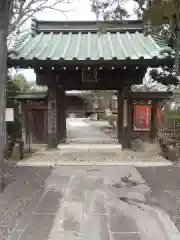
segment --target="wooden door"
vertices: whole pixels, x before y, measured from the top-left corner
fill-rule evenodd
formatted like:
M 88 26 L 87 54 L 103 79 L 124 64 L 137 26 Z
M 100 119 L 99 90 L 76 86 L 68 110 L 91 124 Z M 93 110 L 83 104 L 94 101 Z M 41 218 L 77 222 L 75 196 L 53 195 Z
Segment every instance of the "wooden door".
M 35 110 L 31 110 L 32 118 L 32 128 L 31 126 L 32 132 L 32 142 L 38 144 L 42 144 L 47 143 L 47 110 L 43 109 L 33 109 Z

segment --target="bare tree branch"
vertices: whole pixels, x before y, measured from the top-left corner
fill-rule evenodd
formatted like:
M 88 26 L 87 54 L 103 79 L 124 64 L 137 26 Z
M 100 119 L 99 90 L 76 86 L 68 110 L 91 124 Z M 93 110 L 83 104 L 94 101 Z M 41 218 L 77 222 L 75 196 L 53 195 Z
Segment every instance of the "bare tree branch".
M 57 11 L 64 15 L 65 17 L 65 13 L 69 11 L 73 11 L 73 9 L 64 10 L 62 7 L 62 5 L 67 5 L 69 8 L 73 0 L 27 0 L 23 1 L 17 0 L 13 0 L 13 8 L 10 21 L 11 24 L 9 33 L 12 34 L 13 32 L 17 32 L 28 19 L 32 17 L 36 14 L 40 12 L 43 12 L 47 10 L 52 10 Z

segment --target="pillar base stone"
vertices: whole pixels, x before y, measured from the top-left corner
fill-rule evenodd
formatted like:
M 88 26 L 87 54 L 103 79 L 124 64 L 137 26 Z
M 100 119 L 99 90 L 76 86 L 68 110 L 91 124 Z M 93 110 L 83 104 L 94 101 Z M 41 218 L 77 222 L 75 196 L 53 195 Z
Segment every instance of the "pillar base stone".
M 49 133 L 48 136 L 48 148 L 57 148 L 58 143 L 57 138 L 57 134 L 55 133 Z
M 131 140 L 128 138 L 124 138 L 126 137 L 119 139 L 118 143 L 119 142 L 122 146 L 122 149 L 130 149 L 131 147 Z
M 67 143 L 66 142 L 66 138 L 63 138 L 59 140 L 59 144 Z

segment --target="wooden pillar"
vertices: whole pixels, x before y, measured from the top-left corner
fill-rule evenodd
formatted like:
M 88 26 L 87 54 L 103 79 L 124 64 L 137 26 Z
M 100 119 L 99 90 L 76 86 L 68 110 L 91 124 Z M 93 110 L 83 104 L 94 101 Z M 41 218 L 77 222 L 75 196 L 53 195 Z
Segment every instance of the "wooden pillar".
M 117 103 L 117 135 L 118 143 L 122 143 L 121 142 L 123 127 L 123 102 L 122 95 L 122 91 L 118 90 Z
M 131 148 L 131 139 L 133 134 L 134 128 L 134 107 L 133 100 L 131 99 L 126 100 L 128 101 L 128 108 L 127 113 L 128 123 L 127 130 L 128 128 L 128 133 L 127 133 L 129 137 L 129 148 Z
M 66 103 L 66 99 L 65 90 L 62 88 L 57 88 L 57 129 L 58 139 L 58 143 L 65 143 L 66 141 L 66 108 L 67 104 Z
M 25 145 L 26 143 L 27 145 L 27 125 L 26 120 L 27 116 L 26 105 L 25 101 L 21 101 L 19 104 L 20 111 L 22 122 L 22 139 Z
M 117 134 L 118 142 L 122 144 L 122 148 L 131 148 L 131 138 L 134 124 L 133 120 L 134 118 L 134 114 L 132 100 L 130 99 L 123 99 L 122 97 L 122 93 L 120 92 L 118 92 L 118 113 L 117 130 Z
M 56 148 L 58 143 L 57 125 L 57 102 L 56 100 L 57 96 L 56 87 L 54 86 L 48 86 L 48 147 L 51 148 Z
M 151 113 L 151 125 L 150 138 L 152 141 L 156 140 L 158 127 L 157 124 L 157 109 L 156 105 L 157 107 L 157 102 L 156 100 L 152 100 Z
M 117 130 L 117 134 L 118 142 L 122 144 L 122 148 L 131 148 L 131 139 L 133 128 L 134 123 L 133 122 L 133 118 L 134 114 L 132 100 L 130 99 L 123 99 L 122 97 L 122 93 L 120 90 L 118 93 L 118 113 Z

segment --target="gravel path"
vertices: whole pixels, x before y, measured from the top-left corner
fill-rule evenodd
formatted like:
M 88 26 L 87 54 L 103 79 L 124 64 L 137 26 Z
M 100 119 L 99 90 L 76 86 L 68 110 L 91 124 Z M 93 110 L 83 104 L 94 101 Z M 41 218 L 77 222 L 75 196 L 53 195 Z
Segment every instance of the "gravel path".
M 27 207 L 31 202 L 35 194 L 43 189 L 43 185 L 51 171 L 51 169 L 46 167 L 18 167 L 14 168 L 8 168 L 5 177 L 5 188 L 3 194 L 0 195 L 0 239 L 2 240 L 6 239 Z
M 156 206 L 159 207 L 165 211 L 170 215 L 172 220 L 180 232 L 180 167 L 172 166 L 168 166 L 166 167 L 151 167 L 137 168 L 138 171 L 147 182 L 147 183 L 151 190 L 151 192 L 147 198 L 147 203 L 152 206 Z

